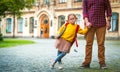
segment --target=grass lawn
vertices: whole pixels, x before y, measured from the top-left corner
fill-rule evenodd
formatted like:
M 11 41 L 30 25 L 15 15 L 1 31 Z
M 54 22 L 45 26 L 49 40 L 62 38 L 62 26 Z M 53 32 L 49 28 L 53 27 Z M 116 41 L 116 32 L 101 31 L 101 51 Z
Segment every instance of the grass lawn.
M 15 46 L 28 44 L 34 44 L 35 42 L 30 40 L 20 39 L 12 39 L 8 38 L 10 39 L 4 38 L 4 40 L 2 41 L 0 41 L 0 48 L 3 48 Z

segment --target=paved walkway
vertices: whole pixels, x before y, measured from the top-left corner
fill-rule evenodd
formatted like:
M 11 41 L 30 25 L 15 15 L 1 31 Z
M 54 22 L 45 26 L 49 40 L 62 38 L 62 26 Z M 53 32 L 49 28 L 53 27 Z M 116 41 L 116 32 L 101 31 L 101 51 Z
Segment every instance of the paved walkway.
M 85 45 L 85 41 L 83 40 L 79 40 L 79 45 L 78 52 L 74 52 L 74 50 L 72 49 L 76 48 L 74 44 L 73 46 L 70 53 L 66 55 L 63 59 L 63 63 L 64 69 L 62 70 L 58 70 L 57 66 L 57 64 L 55 69 L 50 69 L 49 64 L 50 66 L 50 62 L 56 57 L 57 50 L 54 47 L 55 40 L 53 39 L 30 39 L 36 42 L 36 44 L 26 45 L 13 47 L 11 48 L 0 48 L 0 72 L 101 72 L 105 72 L 101 70 L 100 71 L 97 57 L 97 45 L 96 41 L 94 41 L 93 50 L 93 57 L 91 65 L 91 69 L 78 69 L 79 65 L 83 62 L 84 58 Z M 104 71 L 107 72 L 120 72 L 120 44 L 116 41 L 106 41 L 106 62 L 108 66 L 108 70 Z

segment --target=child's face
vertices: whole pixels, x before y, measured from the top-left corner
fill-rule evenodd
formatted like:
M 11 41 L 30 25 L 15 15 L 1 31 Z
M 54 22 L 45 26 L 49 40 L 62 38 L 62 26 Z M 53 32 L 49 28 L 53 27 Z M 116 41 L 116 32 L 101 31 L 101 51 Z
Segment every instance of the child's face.
M 77 19 L 74 15 L 70 15 L 68 21 L 70 23 L 74 24 Z

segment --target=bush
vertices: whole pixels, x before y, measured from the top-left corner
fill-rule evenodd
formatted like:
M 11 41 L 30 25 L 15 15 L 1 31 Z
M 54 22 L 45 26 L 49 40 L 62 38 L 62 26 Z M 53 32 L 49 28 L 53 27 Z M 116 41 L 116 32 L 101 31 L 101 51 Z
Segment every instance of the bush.
M 0 41 L 3 41 L 3 37 L 1 32 L 0 35 Z

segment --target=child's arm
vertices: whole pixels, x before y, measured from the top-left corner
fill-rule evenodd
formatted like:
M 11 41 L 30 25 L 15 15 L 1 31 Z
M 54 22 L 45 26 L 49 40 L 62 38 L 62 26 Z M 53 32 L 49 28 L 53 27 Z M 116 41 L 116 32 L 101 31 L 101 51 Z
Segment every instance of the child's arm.
M 88 28 L 86 27 L 83 29 L 79 27 L 78 32 L 79 34 L 83 34 L 84 35 L 88 32 Z
M 63 24 L 59 29 L 57 32 L 57 34 L 55 38 L 59 38 L 61 33 L 62 33 L 65 28 L 65 24 Z

